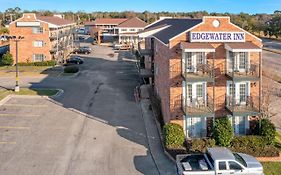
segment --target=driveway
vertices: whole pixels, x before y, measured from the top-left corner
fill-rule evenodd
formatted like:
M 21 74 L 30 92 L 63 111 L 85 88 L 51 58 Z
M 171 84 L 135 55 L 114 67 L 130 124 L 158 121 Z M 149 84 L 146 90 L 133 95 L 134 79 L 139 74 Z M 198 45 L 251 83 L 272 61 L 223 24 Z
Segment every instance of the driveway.
M 117 174 L 146 174 L 148 175 L 159 174 L 153 158 L 150 153 L 145 127 L 140 106 L 135 100 L 134 95 L 134 89 L 138 84 L 138 75 L 134 61 L 128 52 L 115 53 L 110 47 L 93 46 L 94 54 L 84 56 L 85 63 L 80 66 L 81 71 L 76 77 L 69 77 L 21 78 L 21 86 L 42 87 L 54 87 L 64 89 L 65 93 L 61 96 L 54 99 L 55 103 L 43 100 L 39 102 L 32 101 L 27 103 L 34 103 L 38 105 L 47 105 L 47 107 L 39 110 L 34 107 L 27 112 L 18 105 L 18 116 L 24 113 L 40 115 L 40 120 L 36 118 L 36 123 L 31 117 L 30 124 L 27 120 L 24 126 L 32 128 L 29 133 L 19 133 L 26 134 L 26 143 L 18 141 L 14 141 L 16 149 L 9 149 L 4 152 L 8 155 L 0 161 L 0 174 L 10 175 L 19 174 L 64 174 L 68 175 L 87 174 Z M 0 86 L 9 87 L 13 87 L 14 79 L 0 78 Z M 175 167 L 167 158 L 166 166 L 169 171 L 165 174 L 175 174 Z M 17 102 L 19 104 L 25 104 L 25 100 Z M 22 136 L 18 136 L 13 140 L 16 140 Z

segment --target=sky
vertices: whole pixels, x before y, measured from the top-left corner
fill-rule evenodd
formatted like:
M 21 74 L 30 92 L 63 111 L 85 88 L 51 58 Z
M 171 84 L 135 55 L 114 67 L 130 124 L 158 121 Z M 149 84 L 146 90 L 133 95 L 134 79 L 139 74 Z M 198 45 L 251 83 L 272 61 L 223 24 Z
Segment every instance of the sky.
M 83 11 L 87 12 L 100 11 L 131 11 L 142 12 L 146 10 L 153 12 L 165 11 L 176 12 L 184 12 L 201 11 L 205 10 L 209 12 L 223 12 L 238 13 L 243 12 L 252 14 L 261 13 L 272 13 L 276 10 L 281 10 L 281 0 L 167 0 L 101 0 L 85 0 L 81 1 L 73 0 L 0 0 L 0 11 L 4 11 L 8 8 L 17 6 L 24 10 L 47 10 L 63 12 L 64 11 Z

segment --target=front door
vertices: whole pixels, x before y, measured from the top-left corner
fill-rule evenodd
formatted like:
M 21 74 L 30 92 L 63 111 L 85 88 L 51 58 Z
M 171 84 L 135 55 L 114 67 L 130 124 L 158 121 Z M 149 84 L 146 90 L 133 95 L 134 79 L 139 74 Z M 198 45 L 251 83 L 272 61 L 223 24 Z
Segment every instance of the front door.
M 194 138 L 198 138 L 205 137 L 207 133 L 206 124 L 207 124 L 206 117 L 186 117 L 186 131 L 187 137 Z

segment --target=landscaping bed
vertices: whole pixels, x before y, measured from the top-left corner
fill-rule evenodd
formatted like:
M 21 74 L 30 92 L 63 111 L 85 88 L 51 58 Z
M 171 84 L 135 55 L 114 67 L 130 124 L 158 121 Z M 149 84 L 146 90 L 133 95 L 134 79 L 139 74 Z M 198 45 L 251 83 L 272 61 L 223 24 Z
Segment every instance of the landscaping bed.
M 56 89 L 41 89 L 25 88 L 21 88 L 19 92 L 16 92 L 13 90 L 0 89 L 0 100 L 4 99 L 6 96 L 11 95 L 32 95 L 47 96 L 51 96 L 55 95 L 60 91 Z

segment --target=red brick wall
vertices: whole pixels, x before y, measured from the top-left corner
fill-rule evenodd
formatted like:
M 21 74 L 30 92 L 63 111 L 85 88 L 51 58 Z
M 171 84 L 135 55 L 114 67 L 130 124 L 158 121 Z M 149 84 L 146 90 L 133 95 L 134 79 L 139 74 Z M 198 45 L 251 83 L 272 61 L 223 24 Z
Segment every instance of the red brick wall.
M 44 54 L 45 56 L 45 60 L 51 60 L 51 55 L 49 51 L 50 51 L 51 46 L 49 38 L 49 28 L 47 23 L 40 22 L 40 26 L 43 27 L 43 34 L 33 34 L 32 31 L 32 27 L 18 27 L 16 26 L 16 22 L 14 22 L 9 25 L 10 35 L 19 36 L 23 36 L 25 40 L 21 40 L 18 45 L 18 54 L 19 62 L 25 62 L 29 61 L 32 62 L 33 58 L 33 54 Z M 26 14 L 26 15 L 19 19 L 18 21 L 25 22 L 31 22 L 35 21 L 35 16 L 32 14 Z M 10 49 L 15 61 L 16 55 L 16 46 L 15 42 L 12 41 L 10 45 Z M 37 40 L 41 40 L 44 41 L 44 47 L 35 47 L 33 46 L 33 42 Z
M 189 33 L 183 33 L 171 41 L 169 45 L 171 49 L 163 45 L 163 44 L 156 40 L 158 47 L 158 53 L 155 57 L 155 61 L 157 65 L 158 69 L 158 75 L 155 75 L 155 87 L 158 89 L 159 95 L 162 101 L 162 109 L 165 122 L 169 122 L 171 120 L 177 122 L 175 123 L 183 124 L 182 120 L 179 118 L 176 119 L 172 112 L 174 111 L 175 103 L 176 98 L 182 95 L 182 89 L 181 85 L 175 86 L 171 86 L 167 80 L 172 79 L 176 76 L 177 75 L 171 72 L 178 70 L 179 75 L 181 72 L 181 50 L 179 53 L 179 48 L 180 42 L 189 40 Z M 216 50 L 214 63 L 215 67 L 216 82 L 215 89 L 215 104 L 216 116 L 219 117 L 227 114 L 224 108 L 224 103 L 226 91 L 226 81 L 228 80 L 224 73 L 225 66 L 226 62 L 226 51 L 224 43 L 211 43 Z M 213 27 L 212 23 L 215 18 L 205 18 L 205 23 L 193 29 L 192 31 L 221 31 L 238 32 L 242 30 L 230 23 L 228 18 L 217 18 L 220 22 L 221 25 L 217 28 Z M 261 47 L 262 45 L 261 41 L 251 35 L 246 33 L 246 41 L 249 41 Z M 252 84 L 251 91 L 251 95 L 255 96 L 259 96 L 259 83 L 256 81 L 256 85 Z M 259 58 L 259 53 L 251 53 L 251 62 L 258 62 Z M 208 83 L 208 93 L 211 94 L 213 93 L 213 88 L 211 83 Z M 207 59 L 213 59 L 213 54 L 208 54 Z M 259 101 L 255 100 L 255 105 L 257 105 Z M 146 47 L 150 47 L 148 42 Z M 171 77 L 172 74 L 174 77 Z

